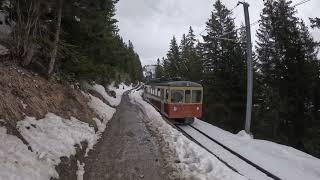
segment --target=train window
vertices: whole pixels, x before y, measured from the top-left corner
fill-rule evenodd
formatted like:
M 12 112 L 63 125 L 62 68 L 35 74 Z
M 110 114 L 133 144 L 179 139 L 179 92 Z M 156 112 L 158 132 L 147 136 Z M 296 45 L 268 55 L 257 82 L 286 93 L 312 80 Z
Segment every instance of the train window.
M 171 102 L 174 103 L 183 103 L 184 97 L 184 91 L 182 90 L 172 90 L 171 93 Z
M 191 90 L 186 90 L 185 93 L 185 103 L 191 103 Z
M 164 100 L 164 89 L 161 89 L 161 97 L 160 95 L 161 100 Z
M 192 103 L 201 103 L 202 93 L 202 91 L 200 90 L 193 90 L 192 93 Z
M 158 88 L 157 91 L 157 96 L 160 97 L 161 93 L 160 95 L 161 91 L 160 93 L 160 88 Z
M 169 100 L 169 91 L 170 90 L 166 89 L 166 94 L 165 92 L 166 98 L 165 97 L 167 103 Z

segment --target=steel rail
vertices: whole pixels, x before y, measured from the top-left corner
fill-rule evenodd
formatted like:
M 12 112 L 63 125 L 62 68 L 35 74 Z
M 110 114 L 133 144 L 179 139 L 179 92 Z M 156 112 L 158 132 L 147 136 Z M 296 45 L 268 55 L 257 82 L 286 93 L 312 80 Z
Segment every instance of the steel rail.
M 211 137 L 206 134 L 197 128 L 192 125 L 188 125 L 192 128 L 212 141 L 219 145 L 223 148 L 247 163 L 248 164 L 254 167 L 265 174 L 271 178 L 275 179 L 276 180 L 280 180 L 282 179 L 275 175 L 258 165 L 254 163 L 248 159 L 244 157 L 230 148 L 224 145 L 218 141 Z M 200 144 L 198 141 L 196 142 Z M 193 137 L 192 139 L 194 139 Z

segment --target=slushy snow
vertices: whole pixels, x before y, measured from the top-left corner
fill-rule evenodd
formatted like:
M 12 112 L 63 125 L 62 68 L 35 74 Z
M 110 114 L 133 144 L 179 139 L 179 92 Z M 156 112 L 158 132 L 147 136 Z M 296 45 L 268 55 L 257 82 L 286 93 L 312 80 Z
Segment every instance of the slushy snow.
M 169 150 L 172 156 L 177 159 L 181 163 L 175 163 L 176 169 L 182 170 L 180 174 L 182 179 L 220 180 L 242 180 L 246 179 L 246 178 L 237 173 L 233 171 L 221 162 L 214 156 L 208 152 L 192 141 L 185 137 L 182 133 L 175 129 L 164 121 L 161 115 L 149 104 L 142 99 L 141 95 L 142 91 L 133 91 L 130 95 L 131 102 L 140 106 L 148 118 L 145 119 L 146 122 L 156 134 L 161 136 L 161 139 Z
M 87 96 L 89 99 L 89 100 L 88 104 L 90 108 L 94 110 L 97 115 L 98 115 L 101 120 L 102 118 L 102 123 L 99 119 L 95 118 L 93 119 L 95 122 L 98 128 L 98 134 L 101 135 L 101 133 L 105 131 L 106 126 L 109 121 L 113 116 L 116 111 L 116 109 L 111 107 L 106 104 L 101 100 L 100 99 L 89 94 L 87 94 Z
M 108 86 L 108 89 L 111 91 L 115 91 L 116 95 L 116 98 L 113 97 L 107 94 L 105 88 L 101 85 L 97 84 L 93 85 L 92 89 L 100 94 L 105 100 L 109 102 L 111 106 L 118 106 L 120 104 L 122 97 L 123 93 L 133 88 L 132 85 L 128 86 L 123 83 L 119 84 L 119 88 L 116 88 L 114 85 L 114 83 L 110 83 L 112 84 Z
M 60 163 L 60 157 L 64 156 L 69 157 L 76 154 L 75 144 L 81 147 L 81 142 L 87 142 L 88 146 L 86 150 L 86 154 L 96 144 L 102 133 L 105 129 L 107 124 L 112 117 L 116 110 L 104 103 L 99 99 L 89 94 L 83 94 L 89 98 L 88 106 L 95 111 L 99 118 L 93 118 L 92 120 L 97 124 L 98 130 L 97 132 L 86 123 L 80 121 L 73 117 L 69 119 L 65 119 L 49 112 L 43 119 L 36 120 L 36 118 L 31 117 L 27 117 L 23 120 L 17 123 L 17 127 L 22 136 L 28 143 L 32 149 L 32 152 L 28 148 L 20 139 L 15 136 L 7 134 L 5 127 L 0 127 L 0 179 L 11 180 L 45 180 L 53 178 L 60 178 L 54 167 Z M 84 164 L 78 163 L 77 179 L 81 180 L 83 179 L 84 169 Z M 117 95 L 116 101 L 120 101 L 123 94 L 129 87 L 126 86 L 124 90 L 120 89 L 116 91 Z M 101 95 L 106 92 L 100 91 Z
M 58 178 L 59 176 L 54 168 L 53 164 L 49 162 L 44 159 L 39 157 L 39 154 L 34 153 L 29 150 L 27 146 L 21 140 L 15 136 L 7 134 L 6 128 L 0 126 L 0 180 L 41 180 L 53 178 Z
M 270 180 L 273 179 L 269 177 L 264 173 L 260 171 L 253 166 L 244 161 L 224 148 L 220 145 L 214 142 L 193 128 L 189 126 L 180 126 L 180 127 L 183 131 L 194 139 L 202 145 L 206 147 L 207 149 L 218 157 L 238 172 L 249 179 L 258 180 Z M 248 138 L 251 136 L 245 136 Z
M 93 127 L 89 127 L 89 125 L 80 121 L 75 118 L 71 117 L 71 119 L 64 119 L 52 113 L 48 113 L 43 119 L 37 120 L 32 117 L 26 117 L 24 121 L 19 121 L 17 124 L 18 129 L 22 135 L 32 148 L 35 153 L 38 154 L 41 159 L 44 159 L 53 165 L 58 165 L 60 162 L 60 157 L 65 156 L 69 157 L 76 154 L 75 144 L 81 145 L 81 142 L 88 142 L 88 148 L 91 149 L 96 142 L 97 138 Z
M 249 160 L 282 179 L 287 180 L 299 180 L 303 179 L 310 180 L 320 180 L 320 160 L 314 157 L 303 152 L 297 150 L 293 148 L 268 141 L 262 140 L 254 139 L 243 131 L 237 134 L 233 134 L 200 120 L 196 120 L 193 125 L 193 126 L 226 146 Z

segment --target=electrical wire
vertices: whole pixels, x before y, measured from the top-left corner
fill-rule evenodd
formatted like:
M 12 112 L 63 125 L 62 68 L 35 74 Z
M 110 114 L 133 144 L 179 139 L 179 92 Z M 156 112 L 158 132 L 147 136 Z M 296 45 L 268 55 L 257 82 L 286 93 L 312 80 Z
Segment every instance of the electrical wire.
M 293 7 L 296 7 L 303 4 L 308 2 L 312 0 L 304 0 L 294 5 Z
M 241 4 L 238 3 L 235 7 L 230 10 L 230 12 L 232 12 Z
M 223 39 L 223 37 L 239 30 L 245 29 L 247 27 L 245 26 L 243 27 L 241 27 L 226 33 L 225 33 L 222 35 L 218 37 L 214 37 L 218 39 Z M 294 5 L 292 6 L 295 7 L 296 7 L 306 3 L 312 0 L 304 0 L 302 1 L 301 1 L 297 3 Z M 258 20 L 254 21 L 254 22 L 250 24 L 250 26 L 254 26 L 260 23 L 258 22 L 261 20 Z M 198 34 L 199 35 L 197 36 L 202 35 L 202 33 L 207 29 L 202 30 L 204 31 L 200 31 L 202 32 Z M 234 7 L 231 11 L 232 11 L 237 7 L 240 5 L 238 3 L 237 6 Z

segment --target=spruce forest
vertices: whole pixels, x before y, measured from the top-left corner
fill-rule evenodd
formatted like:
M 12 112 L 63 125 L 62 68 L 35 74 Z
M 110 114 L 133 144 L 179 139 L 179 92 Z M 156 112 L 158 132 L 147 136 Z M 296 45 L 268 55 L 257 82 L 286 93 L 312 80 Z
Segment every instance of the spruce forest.
M 143 81 L 143 76 L 141 62 L 132 42 L 125 42 L 120 35 L 115 16 L 116 11 L 115 6 L 118 0 L 67 0 L 0 0 L 2 12 L 7 12 L 6 24 L 14 29 L 9 37 L 1 37 L 1 43 L 10 48 L 10 54 L 6 58 L 10 59 L 25 67 L 41 74 L 49 78 L 61 79 L 69 82 L 88 81 L 94 81 L 105 85 L 112 82 L 135 81 Z M 319 43 L 314 40 L 306 23 L 300 17 L 291 1 L 281 0 L 269 0 L 264 2 L 264 8 L 261 14 L 258 31 L 251 33 L 257 37 L 254 49 L 254 86 L 252 132 L 256 139 L 264 139 L 291 146 L 320 158 L 320 74 Z M 214 3 L 212 11 L 206 23 L 206 28 L 199 38 L 191 26 L 181 37 L 181 42 L 177 42 L 177 37 L 172 38 L 166 57 L 157 60 L 156 77 L 167 79 L 178 77 L 187 80 L 201 83 L 204 88 L 204 120 L 231 132 L 236 133 L 244 128 L 246 107 L 247 77 L 246 44 L 245 26 L 237 27 L 231 10 L 219 0 Z M 320 30 L 320 17 L 310 17 L 311 28 Z
M 255 138 L 270 140 L 282 144 L 289 145 L 318 157 L 320 156 L 320 76 L 319 45 L 310 34 L 308 26 L 299 16 L 293 3 L 285 0 L 264 1 L 264 8 L 261 14 L 258 31 L 251 33 L 257 36 L 254 49 L 254 74 L 252 132 Z M 204 120 L 231 132 L 236 133 L 244 128 L 246 109 L 247 73 L 246 64 L 246 38 L 245 27 L 236 27 L 232 11 L 218 0 L 213 6 L 213 10 L 206 24 L 205 33 L 198 38 L 191 26 L 186 35 L 182 35 L 180 45 L 175 36 L 171 40 L 169 50 L 166 57 L 157 60 L 156 77 L 168 79 L 176 77 L 201 83 L 204 87 Z M 320 29 L 320 18 L 310 17 L 311 28 Z
M 43 0 L 12 0 L 8 1 L 1 1 L 3 11 L 8 13 L 6 20 L 6 24 L 15 28 L 11 36 L 3 40 L 11 49 L 10 57 L 23 66 L 34 70 L 49 77 L 58 77 L 70 81 L 80 80 L 93 81 L 104 83 L 109 83 L 112 81 L 131 81 L 142 80 L 142 69 L 139 57 L 135 51 L 132 42 L 126 43 L 118 33 L 117 20 L 114 18 L 115 14 L 115 5 L 118 0 L 57 0 L 53 1 Z

